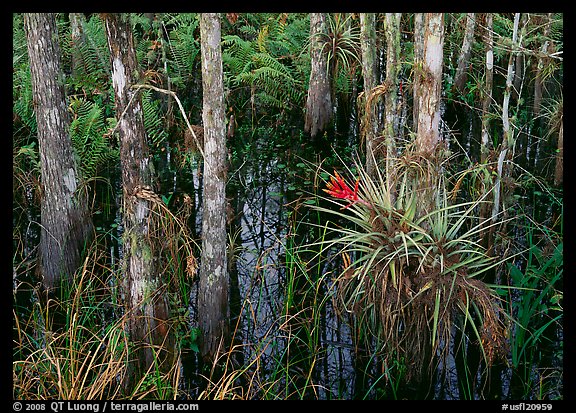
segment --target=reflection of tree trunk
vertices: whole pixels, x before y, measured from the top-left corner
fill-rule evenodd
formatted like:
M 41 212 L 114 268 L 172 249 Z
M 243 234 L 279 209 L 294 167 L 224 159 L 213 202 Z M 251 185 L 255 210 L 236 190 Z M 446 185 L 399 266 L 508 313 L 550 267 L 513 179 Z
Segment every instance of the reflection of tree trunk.
M 41 165 L 42 192 L 41 209 L 41 230 L 39 252 L 39 271 L 43 278 L 44 286 L 48 289 L 54 288 L 62 277 L 66 280 L 70 280 L 80 264 L 82 253 L 93 233 L 93 225 L 89 215 L 86 199 L 86 188 L 79 185 L 78 171 L 74 156 L 69 130 L 70 121 L 66 105 L 61 64 L 61 57 L 55 15 L 49 14 L 26 14 L 24 20 L 26 32 L 35 109 Z
M 323 50 L 323 44 L 320 35 L 326 32 L 326 13 L 312 13 L 310 16 L 310 40 L 311 70 L 307 101 L 306 104 L 305 127 L 304 125 L 305 132 L 310 133 L 311 137 L 315 138 L 317 134 L 323 132 L 332 119 L 332 103 L 330 83 L 327 67 L 327 60 L 326 55 Z
M 460 93 L 464 93 L 467 79 L 467 70 L 469 65 L 471 49 L 474 37 L 475 21 L 476 20 L 475 13 L 468 13 L 464 38 L 458 59 L 458 63 L 454 83 L 455 87 Z
M 376 167 L 377 159 L 375 151 L 377 145 L 378 127 L 378 104 L 371 103 L 373 94 L 377 83 L 378 73 L 378 69 L 376 39 L 376 18 L 374 13 L 360 13 L 361 33 L 362 71 L 364 82 L 364 102 L 362 103 L 364 110 L 359 111 L 363 113 L 362 124 L 362 129 L 364 136 L 366 152 L 366 171 L 369 176 L 374 176 Z
M 121 14 L 105 14 L 105 20 L 112 70 L 112 81 L 115 94 L 116 114 L 118 118 L 124 206 L 124 285 L 128 335 L 137 347 L 137 360 L 128 368 L 127 385 L 143 376 L 152 366 L 159 365 L 163 368 L 169 368 L 171 362 L 173 338 L 168 325 L 169 309 L 164 287 L 167 283 L 160 277 L 157 253 L 159 249 L 158 242 L 154 234 L 156 215 L 151 210 L 157 197 L 152 188 L 154 181 L 154 171 L 149 154 L 143 120 L 142 103 L 131 86 L 137 82 L 139 72 L 129 18 Z
M 202 333 L 200 340 L 200 353 L 205 360 L 212 360 L 217 357 L 220 346 L 227 345 L 228 336 L 229 300 L 229 283 L 227 266 L 226 199 L 225 195 L 227 171 L 227 157 L 224 97 L 221 43 L 221 25 L 219 15 L 215 13 L 202 13 L 200 19 L 203 95 L 204 155 L 202 237 L 202 250 L 199 280 L 198 310 L 199 322 Z

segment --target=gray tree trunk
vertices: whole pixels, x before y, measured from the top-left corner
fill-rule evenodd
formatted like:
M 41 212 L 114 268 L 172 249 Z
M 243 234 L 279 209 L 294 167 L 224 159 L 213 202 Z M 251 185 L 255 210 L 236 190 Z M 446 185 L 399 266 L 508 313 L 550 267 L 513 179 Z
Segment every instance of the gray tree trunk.
M 378 132 L 378 105 L 372 97 L 377 84 L 378 74 L 378 68 L 376 38 L 376 15 L 373 13 L 360 13 L 360 19 L 361 29 L 360 38 L 362 61 L 362 70 L 364 86 L 364 108 L 360 112 L 364 114 L 362 120 L 362 130 L 364 137 L 366 153 L 366 171 L 369 176 L 375 176 L 377 157 L 376 152 Z
M 421 78 L 420 73 L 422 69 L 424 51 L 423 53 L 424 39 L 424 13 L 414 13 L 414 35 L 413 39 L 414 47 L 413 78 L 413 131 L 415 135 L 417 133 L 419 112 L 418 114 L 419 105 L 420 83 Z
M 226 202 L 225 194 L 227 174 L 226 158 L 227 158 L 223 78 L 221 43 L 221 25 L 219 15 L 214 13 L 202 13 L 200 18 L 203 100 L 204 148 L 203 197 L 202 246 L 198 302 L 199 323 L 202 333 L 199 343 L 201 355 L 206 360 L 214 359 L 218 354 L 219 345 L 228 343 L 229 293 L 229 285 L 227 259 Z
M 467 80 L 468 68 L 473 40 L 474 40 L 474 33 L 476 18 L 475 13 L 468 13 L 464 37 L 458 60 L 457 68 L 455 76 L 454 84 L 456 88 L 460 93 L 464 93 Z
M 494 62 L 493 21 L 493 17 L 492 13 L 487 13 L 485 19 L 485 33 L 484 38 L 486 54 L 485 59 L 485 88 L 483 92 L 482 111 L 482 126 L 481 133 L 480 154 L 481 164 L 486 164 L 489 160 L 489 155 L 492 148 L 492 144 L 490 134 L 490 108 L 492 97 Z M 480 205 L 479 212 L 479 221 L 484 224 L 490 215 L 490 206 L 489 202 L 485 202 Z M 492 231 L 485 232 L 484 229 L 480 235 L 486 249 L 491 251 L 492 243 Z M 493 194 L 488 194 L 486 201 L 492 200 Z
M 552 13 L 549 13 L 544 24 L 543 36 L 544 40 L 542 43 L 536 67 L 536 71 L 534 83 L 534 95 L 533 112 L 534 118 L 538 118 L 541 108 L 543 84 L 542 75 L 542 71 L 547 58 L 550 42 L 548 38 L 552 19 Z
M 323 49 L 323 43 L 321 38 L 321 34 L 326 32 L 326 13 L 312 13 L 310 16 L 310 39 L 311 71 L 306 106 L 305 122 L 304 129 L 313 138 L 319 133 L 323 132 L 329 124 L 333 115 L 330 81 L 327 66 L 327 59 L 326 54 Z
M 162 278 L 158 263 L 158 240 L 154 234 L 156 214 L 151 210 L 159 199 L 153 190 L 154 171 L 149 154 L 144 125 L 142 104 L 137 91 L 131 88 L 139 79 L 139 72 L 129 18 L 127 14 L 105 14 L 105 21 L 112 71 L 112 79 L 115 95 L 116 112 L 120 142 L 120 156 L 122 169 L 124 233 L 123 238 L 123 261 L 125 308 L 127 319 L 127 329 L 130 339 L 136 346 L 136 360 L 128 366 L 127 385 L 143 376 L 157 362 L 161 369 L 168 368 L 171 362 L 173 339 L 168 323 L 169 313 L 167 298 L 164 290 L 167 283 Z
M 506 86 L 503 98 L 502 113 L 501 117 L 503 125 L 503 134 L 497 166 L 497 175 L 495 183 L 494 196 L 494 201 L 492 211 L 492 220 L 495 221 L 500 209 L 501 185 L 503 174 L 503 164 L 508 155 L 509 149 L 513 147 L 514 141 L 514 136 L 513 131 L 510 127 L 509 108 L 509 104 L 513 86 L 514 74 L 514 64 L 518 46 L 518 32 L 520 17 L 520 13 L 515 13 L 514 25 L 512 39 L 512 50 L 510 54 L 508 65 L 506 81 Z
M 442 79 L 443 50 L 444 38 L 444 18 L 442 13 L 426 13 L 424 24 L 425 30 L 423 54 L 423 63 L 422 68 L 419 72 L 419 95 L 418 102 L 419 106 L 418 111 L 418 129 L 416 142 L 416 146 L 419 152 L 430 156 L 434 154 L 437 146 L 440 141 L 439 127 L 440 123 L 440 110 Z
M 385 105 L 384 128 L 383 134 L 386 147 L 386 176 L 390 177 L 392 172 L 396 156 L 396 137 L 398 134 L 398 123 L 399 119 L 397 91 L 398 91 L 398 75 L 400 71 L 400 29 L 401 13 L 386 13 L 385 18 L 385 34 L 387 46 L 386 61 L 386 82 Z M 394 192 L 390 193 L 394 198 Z
M 38 134 L 38 139 L 41 164 L 42 195 L 41 206 L 41 230 L 39 252 L 39 272 L 43 279 L 44 287 L 49 290 L 54 289 L 60 280 L 70 280 L 81 264 L 82 252 L 93 236 L 93 226 L 87 206 L 86 189 L 81 182 L 73 151 L 69 130 L 70 121 L 64 89 L 64 78 L 61 66 L 61 57 L 55 15 L 51 13 L 25 14 L 24 21 L 27 37 L 27 41 Z
M 482 106 L 482 120 L 481 143 L 480 151 L 481 155 L 481 163 L 486 163 L 491 146 L 491 141 L 489 133 L 490 125 L 490 106 L 492 98 L 494 63 L 494 47 L 492 27 L 493 25 L 493 17 L 492 13 L 486 13 L 486 32 L 484 40 L 486 45 L 485 70 L 485 87 Z

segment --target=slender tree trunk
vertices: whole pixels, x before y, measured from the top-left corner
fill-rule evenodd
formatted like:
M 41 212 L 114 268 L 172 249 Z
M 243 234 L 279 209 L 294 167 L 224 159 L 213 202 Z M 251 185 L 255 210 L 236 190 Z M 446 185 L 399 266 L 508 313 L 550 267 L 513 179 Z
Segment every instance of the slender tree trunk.
M 495 221 L 500 209 L 501 183 L 503 172 L 503 165 L 505 160 L 508 155 L 508 151 L 513 147 L 514 139 L 513 131 L 510 127 L 509 108 L 509 104 L 513 85 L 514 73 L 514 62 L 517 51 L 517 47 L 518 30 L 520 18 L 520 13 L 515 13 L 514 26 L 512 40 L 512 49 L 509 60 L 506 81 L 506 87 L 503 99 L 502 112 L 503 134 L 497 166 L 497 174 L 494 192 L 494 200 L 492 212 L 492 220 Z
M 143 111 L 141 101 L 137 91 L 130 87 L 139 80 L 139 72 L 129 18 L 127 14 L 105 14 L 105 23 L 109 46 L 120 146 L 120 157 L 122 169 L 124 234 L 123 239 L 123 260 L 125 307 L 127 319 L 127 331 L 131 341 L 136 345 L 136 360 L 130 364 L 125 385 L 129 386 L 134 380 L 138 380 L 151 368 L 156 368 L 155 363 L 160 364 L 161 368 L 170 366 L 173 338 L 168 325 L 169 311 L 165 288 L 168 283 L 162 279 L 157 255 L 160 250 L 155 232 L 157 216 L 152 210 L 154 203 L 161 202 L 153 190 L 154 180 L 154 170 L 149 154 L 143 120 Z M 162 365 L 165 360 L 167 365 Z
M 41 209 L 41 230 L 39 252 L 39 272 L 43 279 L 43 285 L 48 290 L 54 289 L 60 280 L 70 280 L 81 263 L 82 252 L 93 235 L 93 226 L 87 205 L 86 190 L 80 180 L 69 133 L 70 119 L 68 113 L 64 88 L 64 77 L 61 66 L 61 57 L 55 15 L 51 13 L 33 14 L 25 14 L 24 22 L 26 31 L 36 118 L 41 166 L 42 192 Z
M 399 114 L 398 113 L 398 77 L 400 70 L 400 29 L 401 13 L 386 13 L 385 18 L 385 34 L 387 46 L 386 61 L 386 82 L 384 128 L 383 134 L 386 147 L 386 176 L 391 177 L 396 156 L 396 137 L 398 133 Z M 395 196 L 393 188 L 390 189 L 393 203 Z M 393 179 L 388 180 L 393 182 Z
M 330 80 L 327 68 L 327 58 L 323 48 L 323 43 L 321 38 L 321 34 L 326 33 L 326 13 L 312 13 L 310 16 L 310 38 L 311 70 L 306 107 L 305 124 L 304 126 L 305 132 L 310 134 L 313 139 L 317 134 L 323 132 L 329 124 L 332 118 L 333 114 Z
M 548 50 L 550 46 L 549 33 L 552 20 L 552 13 L 549 13 L 544 19 L 544 26 L 542 35 L 544 39 L 541 46 L 536 66 L 536 71 L 534 79 L 534 94 L 533 111 L 531 133 L 527 147 L 526 154 L 529 166 L 535 169 L 539 166 L 537 161 L 539 156 L 541 145 L 541 138 L 545 135 L 542 131 L 545 126 L 540 114 L 543 94 L 544 84 L 542 72 L 548 59 Z M 533 135 L 536 139 L 531 139 Z
M 360 19 L 361 29 L 360 38 L 362 61 L 362 71 L 364 83 L 364 110 L 359 111 L 363 113 L 362 124 L 362 129 L 364 137 L 366 152 L 366 171 L 370 177 L 375 175 L 377 159 L 376 152 L 378 132 L 378 108 L 377 99 L 374 103 L 374 90 L 377 84 L 378 74 L 377 48 L 376 45 L 376 17 L 375 13 L 360 13 Z
M 476 18 L 475 13 L 468 13 L 464 38 L 458 59 L 458 63 L 454 83 L 455 87 L 460 93 L 464 93 L 465 86 L 466 86 L 468 70 L 472 45 L 474 38 L 474 33 Z
M 552 17 L 552 13 L 547 14 L 547 19 L 544 25 L 543 36 L 544 40 L 541 47 L 536 68 L 535 80 L 534 87 L 534 95 L 533 112 L 534 118 L 539 118 L 542 99 L 543 82 L 542 77 L 542 72 L 548 53 L 548 48 L 550 43 L 548 39 L 549 33 Z
M 485 73 L 485 87 L 482 106 L 482 120 L 481 143 L 481 163 L 486 163 L 491 146 L 491 142 L 489 130 L 490 128 L 490 106 L 492 99 L 493 78 L 494 64 L 493 37 L 493 33 L 492 29 L 493 23 L 493 17 L 492 13 L 486 13 L 486 34 L 484 40 L 486 42 Z
M 414 36 L 413 40 L 414 46 L 413 83 L 413 130 L 415 134 L 417 133 L 419 113 L 418 111 L 419 107 L 419 99 L 420 89 L 421 73 L 423 65 L 423 59 L 424 53 L 423 49 L 424 43 L 424 13 L 414 13 Z
M 487 13 L 486 16 L 484 41 L 486 45 L 485 70 L 485 89 L 483 93 L 482 110 L 482 125 L 480 150 L 481 164 L 485 165 L 490 161 L 489 156 L 492 146 L 490 135 L 490 108 L 492 97 L 494 63 L 493 46 L 493 17 L 492 13 Z M 479 218 L 481 223 L 485 223 L 490 215 L 490 206 L 489 202 L 485 202 L 480 205 Z M 483 244 L 487 251 L 492 251 L 492 238 L 491 240 L 492 230 L 485 233 L 482 231 L 481 237 Z M 486 200 L 492 199 L 493 194 L 489 194 Z M 492 180 L 492 174 L 489 179 L 490 184 L 486 186 L 491 186 Z
M 227 175 L 226 156 L 226 135 L 223 78 L 221 43 L 221 26 L 219 14 L 203 13 L 200 17 L 203 99 L 204 149 L 202 244 L 198 310 L 200 327 L 202 331 L 200 342 L 200 352 L 205 360 L 214 359 L 218 354 L 219 345 L 228 343 L 229 293 L 229 283 L 227 267 L 226 201 L 225 192 Z
M 442 13 L 425 13 L 425 28 L 423 64 L 422 68 L 419 72 L 419 90 L 418 129 L 416 143 L 417 148 L 422 154 L 430 156 L 434 154 L 437 146 L 441 139 L 439 131 L 440 121 L 440 111 L 442 80 L 443 48 L 444 40 L 444 18 Z

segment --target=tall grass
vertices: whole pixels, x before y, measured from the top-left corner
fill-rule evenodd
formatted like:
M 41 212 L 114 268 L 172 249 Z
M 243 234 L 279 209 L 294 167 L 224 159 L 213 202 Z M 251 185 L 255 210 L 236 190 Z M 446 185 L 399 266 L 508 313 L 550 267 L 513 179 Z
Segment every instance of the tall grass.
M 151 235 L 162 239 L 163 273 L 165 277 L 164 293 L 168 295 L 172 312 L 166 336 L 171 335 L 178 337 L 175 348 L 168 348 L 168 341 L 151 350 L 158 353 L 165 348 L 174 356 L 161 368 L 159 356 L 144 375 L 136 379 L 131 387 L 126 386 L 127 366 L 137 353 L 126 332 L 126 317 L 123 306 L 123 289 L 119 270 L 110 266 L 113 261 L 106 250 L 107 234 L 100 234 L 86 252 L 83 266 L 77 271 L 71 283 L 62 283 L 58 296 L 46 296 L 40 286 L 22 282 L 14 287 L 13 396 L 24 399 L 45 399 L 140 398 L 169 399 L 178 396 L 180 381 L 180 351 L 191 328 L 186 314 L 190 281 L 195 275 L 194 244 L 182 222 L 167 208 L 166 203 L 158 198 L 154 200 L 154 213 L 159 215 L 158 223 Z M 185 204 L 179 214 L 186 218 L 189 214 L 189 205 Z M 25 295 L 31 296 L 31 304 L 20 300 Z
M 125 373 L 125 367 L 129 354 L 129 348 L 122 321 L 107 321 L 109 313 L 114 305 L 108 300 L 102 300 L 103 296 L 109 295 L 107 284 L 109 280 L 98 277 L 104 273 L 95 267 L 103 266 L 101 253 L 95 249 L 86 257 L 83 267 L 74 281 L 64 292 L 61 297 L 45 299 L 35 285 L 20 285 L 19 289 L 30 288 L 33 296 L 31 308 L 17 303 L 14 310 L 14 337 L 13 350 L 15 354 L 13 365 L 13 397 L 21 399 L 47 399 L 51 398 L 70 399 L 115 398 L 121 395 L 119 383 Z

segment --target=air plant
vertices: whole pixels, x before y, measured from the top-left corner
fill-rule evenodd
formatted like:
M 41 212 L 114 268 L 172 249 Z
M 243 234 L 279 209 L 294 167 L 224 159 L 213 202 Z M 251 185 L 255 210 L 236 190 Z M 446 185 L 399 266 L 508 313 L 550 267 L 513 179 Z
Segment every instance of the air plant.
M 327 224 L 334 234 L 334 238 L 322 240 L 324 247 L 337 248 L 345 264 L 338 278 L 337 302 L 341 313 L 351 315 L 366 340 L 365 345 L 387 361 L 402 357 L 408 361 L 407 377 L 421 377 L 425 367 L 432 367 L 434 361 L 442 361 L 448 355 L 455 336 L 453 328 L 461 328 L 464 337 L 479 344 L 487 366 L 505 353 L 506 321 L 496 293 L 478 277 L 501 262 L 488 257 L 479 242 L 481 231 L 486 231 L 486 225 L 478 224 L 473 212 L 484 198 L 451 206 L 443 177 L 435 166 L 416 154 L 408 154 L 394 161 L 395 167 L 384 176 L 380 171 L 372 179 L 359 163 L 355 165 L 359 175 L 353 189 L 340 174 L 334 172 L 323 191 L 332 197 L 325 200 L 341 207 L 337 209 L 315 205 L 311 207 L 333 216 L 335 220 Z

